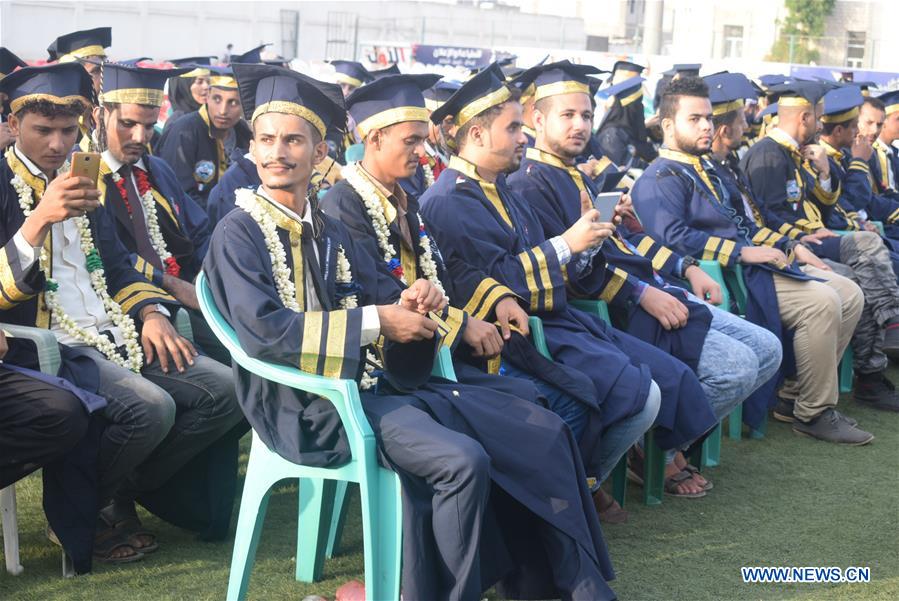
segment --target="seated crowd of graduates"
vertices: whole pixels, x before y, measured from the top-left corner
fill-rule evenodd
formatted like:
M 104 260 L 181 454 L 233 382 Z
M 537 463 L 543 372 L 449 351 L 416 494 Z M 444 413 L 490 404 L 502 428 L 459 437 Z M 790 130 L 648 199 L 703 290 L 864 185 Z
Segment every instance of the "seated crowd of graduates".
M 655 117 L 644 123 L 642 66 L 621 61 L 604 81 L 598 68 L 561 61 L 519 69 L 492 63 L 463 82 L 334 60 L 336 83 L 326 83 L 260 58 L 260 47 L 217 67 L 206 56 L 179 60 L 167 71 L 107 60 L 108 27 L 61 36 L 48 48 L 53 64 L 32 68 L 0 48 L 6 148 L 0 167 L 0 322 L 49 329 L 60 343 L 61 367 L 56 377 L 39 373 L 33 345 L 0 335 L 0 488 L 42 467 L 49 536 L 87 573 L 92 561 L 133 562 L 160 548 L 156 536 L 139 522 L 135 503 L 208 541 L 227 538 L 237 479 L 237 443 L 251 426 L 268 447 L 292 462 L 333 467 L 349 460 L 348 440 L 331 403 L 236 367 L 199 312 L 194 280 L 203 269 L 216 304 L 249 356 L 328 377 L 355 379 L 384 464 L 397 472 L 403 487 L 403 595 L 409 599 L 477 599 L 490 586 L 509 598 L 607 599 L 614 574 L 599 522 L 622 523 L 628 515 L 600 486 L 625 455 L 631 478 L 642 484 L 646 431 L 665 454 L 665 493 L 691 499 L 710 495 L 714 484 L 685 458 L 739 404 L 747 426 L 758 428 L 770 412 L 799 435 L 840 445 L 868 445 L 881 424 L 860 424 L 838 410 L 838 365 L 850 344 L 854 355 L 854 402 L 888 412 L 899 411 L 899 399 L 884 370 L 899 353 L 899 160 L 891 143 L 899 137 L 899 92 L 870 97 L 867 85 L 762 77 L 761 86 L 738 72 L 698 76 L 700 65 L 679 65 L 658 85 Z M 743 280 L 747 294 L 739 316 L 699 261 L 713 261 Z M 66 161 L 76 149 L 100 153 L 99 180 L 72 175 Z M 456 382 L 430 375 L 439 347 L 450 348 Z M 528 317 L 539 316 L 551 360 L 535 348 Z M 579 307 L 582 300 L 606 301 L 611 323 Z M 621 191 L 613 215 L 598 212 L 595 197 Z M 189 316 L 193 340 L 182 337 L 172 323 L 179 310 Z M 155 128 L 166 91 L 174 109 L 160 134 Z

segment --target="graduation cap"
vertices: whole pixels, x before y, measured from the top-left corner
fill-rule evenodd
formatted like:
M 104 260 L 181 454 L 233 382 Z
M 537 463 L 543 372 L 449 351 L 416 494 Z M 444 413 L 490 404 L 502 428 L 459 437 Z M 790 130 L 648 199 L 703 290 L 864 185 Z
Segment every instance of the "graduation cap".
M 189 68 L 175 69 L 160 69 L 144 68 L 116 63 L 104 63 L 103 70 L 103 81 L 100 97 L 101 103 L 134 104 L 150 105 L 158 107 L 162 105 L 164 100 L 164 94 L 163 90 L 167 79 L 181 74 L 190 70 Z
M 172 63 L 176 67 L 180 68 L 185 67 L 190 67 L 191 69 L 179 76 L 187 78 L 206 77 L 210 77 L 210 71 L 208 68 L 217 57 L 211 56 L 198 56 L 170 59 L 166 62 Z
M 0 79 L 13 72 L 16 68 L 28 66 L 27 64 L 13 53 L 4 47 L 0 47 Z
M 663 75 L 673 76 L 677 75 L 681 75 L 688 76 L 686 75 L 698 76 L 702 65 L 700 64 L 674 64 L 671 69 L 663 72 Z
M 360 63 L 355 61 L 339 60 L 334 60 L 329 63 L 335 68 L 337 81 L 357 88 L 367 83 L 371 82 L 374 78 L 366 68 Z
M 434 111 L 449 99 L 462 85 L 462 83 L 454 80 L 442 79 L 422 92 L 424 99 L 426 108 L 430 111 Z
M 430 114 L 425 105 L 423 91 L 431 87 L 440 79 L 440 75 L 423 74 L 419 75 L 396 75 L 384 77 L 354 91 L 346 98 L 347 109 L 356 124 L 360 137 L 364 139 L 370 131 L 386 127 L 400 122 L 413 121 L 428 122 Z
M 613 84 L 635 77 L 640 76 L 646 67 L 629 61 L 619 60 L 613 66 L 611 79 Z
M 823 97 L 824 106 L 821 121 L 824 123 L 841 123 L 857 117 L 859 113 L 859 108 L 864 102 L 864 97 L 861 92 L 860 88 L 852 84 L 848 84 L 831 90 L 826 93 Z
M 269 59 L 263 59 L 262 62 L 264 64 L 278 66 L 286 68 L 290 68 L 287 66 L 290 61 L 281 55 L 278 55 L 274 57 Z
M 780 107 L 811 107 L 817 104 L 828 90 L 829 86 L 821 82 L 815 81 L 794 80 L 786 83 L 769 87 L 768 94 L 774 97 Z
M 204 67 L 209 73 L 210 81 L 209 86 L 227 89 L 237 89 L 238 85 L 231 66 L 220 66 L 211 65 Z M 200 75 L 193 75 L 196 77 Z
M 93 29 L 73 32 L 59 37 L 50 44 L 47 49 L 50 61 L 69 62 L 94 56 L 106 58 L 105 49 L 111 46 L 111 27 L 101 27 Z
M 588 74 L 600 73 L 601 69 L 588 65 L 574 64 L 567 60 L 536 66 L 528 70 L 533 80 L 535 101 L 555 95 L 574 93 L 582 93 L 592 96 Z
M 877 97 L 885 104 L 885 113 L 888 115 L 899 110 L 899 90 L 895 90 L 893 91 L 889 91 Z
M 15 113 L 30 102 L 41 100 L 60 105 L 68 105 L 74 102 L 79 102 L 86 108 L 90 107 L 93 88 L 91 78 L 80 64 L 63 63 L 36 67 L 27 67 L 20 69 L 0 80 L 0 92 L 7 94 L 10 112 Z
M 343 95 L 338 85 L 322 82 L 292 70 L 277 66 L 260 64 L 232 64 L 239 86 L 241 102 L 247 120 L 252 124 L 255 119 L 264 113 L 280 113 L 298 116 L 310 123 L 324 139 L 329 126 L 336 125 L 342 128 L 346 121 Z
M 262 63 L 261 52 L 272 43 L 265 43 L 242 54 L 232 54 L 230 57 L 230 64 L 238 63 L 247 64 Z
M 858 86 L 860 90 L 863 97 L 867 97 L 870 96 L 870 89 L 878 87 L 878 83 L 871 81 L 863 81 L 859 82 L 851 82 L 853 85 Z
M 369 72 L 370 76 L 375 80 L 379 79 L 383 77 L 395 75 L 400 75 L 401 73 L 397 65 L 393 64 L 383 69 L 370 71 Z
M 767 74 L 759 76 L 758 81 L 763 90 L 767 91 L 769 88 L 787 83 L 792 80 L 788 76 L 777 74 Z
M 639 76 L 635 76 L 611 86 L 601 91 L 608 97 L 617 97 L 622 107 L 627 106 L 641 99 L 643 94 L 642 83 L 646 80 Z
M 466 81 L 441 107 L 431 113 L 431 121 L 438 125 L 448 116 L 453 116 L 454 123 L 460 127 L 476 116 L 491 108 L 507 101 L 512 95 L 499 65 L 493 63 Z
M 714 116 L 725 114 L 743 108 L 746 98 L 757 98 L 757 92 L 752 83 L 744 74 L 723 72 L 704 77 L 703 80 L 709 88 L 709 98 L 711 102 Z

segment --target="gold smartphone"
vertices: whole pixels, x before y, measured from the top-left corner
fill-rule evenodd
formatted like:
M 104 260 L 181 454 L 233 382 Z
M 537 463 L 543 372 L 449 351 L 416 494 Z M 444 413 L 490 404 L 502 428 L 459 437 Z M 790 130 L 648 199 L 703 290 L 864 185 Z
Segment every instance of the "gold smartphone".
M 72 154 L 71 167 L 71 173 L 78 177 L 84 177 L 90 179 L 96 188 L 98 179 L 101 156 L 99 153 L 85 152 L 76 152 Z

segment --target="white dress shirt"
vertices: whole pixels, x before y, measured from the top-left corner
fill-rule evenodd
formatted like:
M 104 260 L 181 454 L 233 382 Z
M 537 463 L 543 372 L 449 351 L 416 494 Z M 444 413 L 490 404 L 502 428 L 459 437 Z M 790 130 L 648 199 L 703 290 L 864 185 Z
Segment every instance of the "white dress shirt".
M 380 323 L 376 305 L 367 305 L 362 308 L 362 330 L 360 340 L 360 346 L 366 346 L 375 342 L 380 334 Z M 272 199 L 264 190 L 261 185 L 256 192 L 266 199 L 276 208 L 288 217 L 310 228 L 313 227 L 310 204 L 306 202 L 303 217 L 298 216 L 294 211 Z M 322 311 L 323 308 L 315 292 L 315 286 L 312 274 L 307 272 L 305 276 L 306 304 L 306 311 Z M 313 245 L 316 260 L 319 260 L 318 245 Z M 303 269 L 303 265 L 295 266 L 294 270 Z
M 86 258 L 81 249 L 78 228 L 71 218 L 51 226 L 50 234 L 52 243 L 52 277 L 59 285 L 58 299 L 62 309 L 79 327 L 93 334 L 108 330 L 112 335 L 116 345 L 124 345 L 124 338 L 119 328 L 115 326 L 107 314 L 101 300 L 91 285 L 90 276 L 86 266 Z M 14 242 L 19 255 L 21 268 L 26 271 L 39 259 L 41 247 L 32 247 L 19 230 L 14 236 Z M 55 314 L 51 314 L 50 329 L 55 335 L 59 343 L 71 346 L 85 346 L 84 342 L 76 339 L 63 330 Z M 20 152 L 16 146 L 13 151 L 31 173 L 49 184 L 48 179 L 35 164 Z

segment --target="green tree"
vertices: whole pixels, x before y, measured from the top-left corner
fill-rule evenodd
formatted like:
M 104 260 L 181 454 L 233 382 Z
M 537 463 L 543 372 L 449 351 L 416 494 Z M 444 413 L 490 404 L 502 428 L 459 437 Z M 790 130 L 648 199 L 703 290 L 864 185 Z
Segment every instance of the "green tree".
M 824 33 L 824 29 L 826 17 L 832 14 L 836 0 L 785 0 L 785 6 L 787 10 L 787 16 L 780 29 L 779 35 L 766 59 L 771 61 L 801 63 L 810 63 L 819 59 L 816 39 Z

